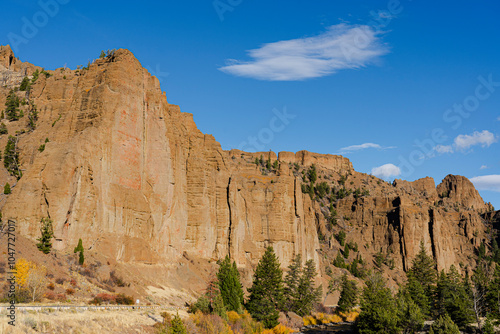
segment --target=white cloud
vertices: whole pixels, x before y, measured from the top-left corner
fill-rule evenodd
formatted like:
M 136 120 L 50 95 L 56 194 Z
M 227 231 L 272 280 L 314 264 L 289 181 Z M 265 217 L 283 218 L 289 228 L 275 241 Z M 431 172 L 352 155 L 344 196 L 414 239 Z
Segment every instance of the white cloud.
M 497 116 L 497 121 L 500 121 L 500 115 L 498 118 Z
M 386 147 L 382 147 L 381 145 L 373 143 L 362 143 L 364 144 L 357 145 L 353 145 L 346 147 L 340 149 L 341 153 L 349 153 L 355 151 L 372 148 L 382 150 L 395 148 L 394 146 Z
M 496 136 L 492 133 L 484 129 L 482 132 L 475 131 L 472 135 L 460 135 L 455 138 L 453 145 L 438 145 L 434 147 L 435 151 L 441 154 L 448 153 L 453 153 L 457 151 L 465 151 L 473 146 L 480 145 L 483 147 L 488 147 L 494 143 L 498 141 L 498 136 Z
M 388 53 L 388 47 L 382 44 L 379 37 L 380 33 L 365 25 L 350 25 L 343 23 L 331 26 L 326 31 L 316 36 L 281 41 L 265 44 L 259 48 L 248 51 L 249 56 L 254 59 L 247 61 L 229 60 L 227 65 L 219 68 L 223 72 L 238 76 L 247 77 L 261 80 L 278 81 L 291 81 L 307 79 L 329 75 L 343 69 L 354 69 L 366 66 L 372 62 L 378 57 Z
M 476 145 L 480 145 L 483 147 L 488 147 L 494 143 L 498 140 L 494 134 L 486 130 L 480 132 L 476 131 L 471 135 L 460 135 L 455 138 L 454 143 L 455 147 L 459 150 L 465 150 L 471 147 Z
M 486 166 L 488 165 L 483 165 L 479 168 L 482 170 L 489 168 Z
M 392 177 L 401 175 L 401 171 L 399 167 L 398 167 L 393 164 L 386 164 L 381 166 L 373 168 L 370 173 L 375 176 L 380 178 L 387 179 Z
M 470 180 L 478 190 L 489 190 L 493 191 L 500 192 L 500 175 L 486 175 L 484 176 L 480 176 L 471 178 Z
M 434 149 L 435 151 L 441 154 L 448 153 L 453 153 L 453 149 L 451 145 L 437 145 Z

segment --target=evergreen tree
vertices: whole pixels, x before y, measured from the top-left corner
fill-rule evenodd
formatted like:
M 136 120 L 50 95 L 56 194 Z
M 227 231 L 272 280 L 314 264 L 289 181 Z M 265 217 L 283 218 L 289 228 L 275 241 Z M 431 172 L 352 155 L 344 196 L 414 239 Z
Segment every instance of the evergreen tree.
M 38 113 L 37 108 L 35 104 L 31 104 L 30 109 L 28 115 L 28 125 L 27 123 L 28 128 L 32 131 L 36 128 L 36 123 L 38 119 Z
M 500 320 L 500 264 L 497 263 L 495 266 L 495 270 L 492 278 L 489 283 L 488 292 L 486 298 L 487 303 L 490 314 L 495 318 Z
M 443 316 L 447 314 L 450 316 L 454 323 L 463 328 L 474 320 L 473 306 L 470 289 L 467 284 L 467 279 L 462 279 L 455 267 L 452 265 L 448 273 L 441 272 L 437 286 L 437 310 L 439 315 Z
M 420 243 L 420 251 L 412 262 L 412 266 L 408 273 L 410 275 L 422 286 L 429 301 L 434 300 L 435 294 L 435 287 L 437 276 L 436 265 L 434 260 L 431 256 L 427 255 L 424 245 L 423 240 Z
M 40 74 L 40 72 L 37 68 L 33 74 L 31 81 L 33 83 L 37 80 Z
M 340 298 L 338 302 L 338 310 L 341 312 L 348 312 L 352 310 L 356 305 L 358 297 L 358 289 L 355 281 L 349 280 L 347 274 L 344 274 L 341 279 Z
M 478 326 L 481 331 L 481 322 L 480 318 L 486 315 L 487 307 L 487 298 L 488 288 L 491 278 L 492 274 L 492 270 L 491 262 L 488 261 L 483 257 L 479 254 L 476 267 L 473 274 L 472 279 L 472 283 L 471 290 L 472 294 L 473 308 Z
M 3 123 L 1 123 L 0 126 L 0 135 L 3 134 L 8 134 L 8 130 L 5 124 Z
M 26 91 L 30 89 L 30 79 L 29 81 L 28 77 L 24 77 L 20 85 L 20 86 L 19 90 L 22 91 Z
M 9 183 L 7 182 L 4 187 L 4 194 L 11 194 L 11 188 Z
M 419 306 L 409 295 L 405 293 L 400 290 L 397 297 L 397 306 L 398 310 L 399 326 L 403 331 L 403 333 L 415 333 L 419 332 L 422 328 L 424 324 L 425 316 L 422 312 Z
M 38 243 L 37 244 L 38 249 L 44 253 L 46 254 L 50 253 L 52 245 L 51 240 L 54 234 L 53 233 L 52 221 L 48 218 L 42 218 L 40 232 L 41 230 L 41 237 L 36 240 L 40 242 Z
M 8 95 L 7 98 L 5 105 L 6 106 L 5 113 L 6 116 L 8 120 L 13 121 L 17 121 L 19 118 L 19 109 L 20 101 L 19 99 L 13 90 L 11 90 Z
M 315 288 L 314 280 L 317 275 L 313 259 L 306 261 L 302 274 L 299 280 L 298 291 L 300 298 L 297 300 L 296 309 L 294 312 L 301 316 L 304 316 L 310 314 L 314 306 L 314 304 L 318 302 L 321 296 L 322 292 L 321 287 Z
M 458 327 L 453 321 L 448 314 L 447 314 L 440 316 L 432 325 L 430 329 L 429 334 L 460 334 L 459 328 Z
M 16 176 L 18 180 L 22 175 L 22 173 L 19 168 L 19 154 L 17 144 L 18 138 L 13 136 L 9 136 L 4 152 L 4 167 L 9 171 L 10 175 Z
M 313 163 L 308 171 L 307 175 L 310 181 L 311 185 L 312 185 L 316 182 L 317 178 L 317 173 L 316 168 L 314 164 Z
M 428 297 L 421 283 L 415 278 L 411 272 L 407 272 L 407 282 L 403 288 L 401 292 L 409 297 L 412 301 L 416 303 L 425 317 L 429 317 L 431 309 L 431 301 Z
M 217 274 L 221 296 L 223 300 L 225 306 L 228 311 L 235 311 L 242 314 L 243 308 L 242 309 L 243 302 L 243 295 L 244 295 L 242 286 L 240 282 L 240 276 L 234 261 L 232 265 L 228 254 L 220 264 L 219 270 Z
M 79 252 L 79 264 L 82 265 L 83 265 L 84 261 L 84 250 L 81 238 L 80 237 L 77 247 L 75 247 L 74 252 L 75 253 Z
M 494 334 L 496 333 L 494 327 L 494 326 L 489 316 L 487 316 L 481 329 L 482 333 L 483 334 Z
M 278 325 L 279 310 L 281 309 L 283 302 L 283 284 L 282 271 L 277 257 L 274 252 L 273 248 L 269 246 L 263 256 L 260 260 L 255 271 L 252 287 L 248 289 L 250 295 L 246 307 L 250 314 L 257 320 L 262 322 L 266 328 L 271 328 Z
M 302 261 L 301 254 L 297 254 L 288 267 L 288 271 L 285 277 L 284 282 L 284 308 L 287 310 L 292 310 L 292 311 L 297 309 L 297 303 L 301 296 L 300 297 L 298 289 L 299 285 L 299 281 L 302 274 Z
M 360 334 L 374 334 L 379 333 L 394 334 L 399 333 L 400 329 L 398 325 L 398 311 L 396 302 L 389 288 L 387 288 L 384 280 L 380 273 L 377 272 L 368 278 L 361 298 L 361 312 L 357 321 L 357 327 Z
M 171 321 L 171 324 L 169 329 L 168 334 L 188 334 L 186 329 L 181 319 L 177 313 Z

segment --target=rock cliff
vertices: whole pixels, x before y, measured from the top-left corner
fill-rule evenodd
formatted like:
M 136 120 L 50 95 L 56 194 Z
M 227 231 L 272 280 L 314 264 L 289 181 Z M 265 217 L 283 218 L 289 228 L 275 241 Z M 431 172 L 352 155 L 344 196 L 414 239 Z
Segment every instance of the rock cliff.
M 129 51 L 122 49 L 107 57 L 95 60 L 88 68 L 73 70 L 63 68 L 44 72 L 31 86 L 31 91 L 15 93 L 27 103 L 20 107 L 26 115 L 18 121 L 1 120 L 18 139 L 22 177 L 18 180 L 1 167 L 0 182 L 13 184 L 12 195 L 1 195 L 1 209 L 4 219 L 16 219 L 21 234 L 33 240 L 39 237 L 39 222 L 42 217 L 52 218 L 55 235 L 54 248 L 70 252 L 81 238 L 88 249 L 120 262 L 156 265 L 171 263 L 186 255 L 211 260 L 230 255 L 242 269 L 252 270 L 268 244 L 274 247 L 284 268 L 298 252 L 306 259 L 314 259 L 323 275 L 330 266 L 332 258 L 342 247 L 334 237 L 341 230 L 346 232 L 348 241 L 357 242 L 359 253 L 371 267 L 374 254 L 381 251 L 392 258 L 394 278 L 408 269 L 421 241 L 436 260 L 439 269 L 472 263 L 469 256 L 486 236 L 486 225 L 481 215 L 490 210 L 467 178 L 449 175 L 436 187 L 432 177 L 411 182 L 399 180 L 389 184 L 372 176 L 356 172 L 348 158 L 306 152 L 269 152 L 249 153 L 237 150 L 224 151 L 214 137 L 198 131 L 191 114 L 181 112 L 178 106 L 168 103 L 157 79 L 149 74 Z M 8 46 L 0 48 L 0 105 L 2 109 L 10 89 L 16 88 L 25 76 L 31 79 L 35 71 L 40 68 L 17 60 Z M 317 169 L 318 179 L 314 185 L 323 183 L 327 193 L 308 192 L 307 172 L 312 168 Z M 38 110 L 37 128 L 32 131 L 26 130 L 27 113 L 33 104 Z M 8 135 L 1 135 L 0 146 L 5 147 Z

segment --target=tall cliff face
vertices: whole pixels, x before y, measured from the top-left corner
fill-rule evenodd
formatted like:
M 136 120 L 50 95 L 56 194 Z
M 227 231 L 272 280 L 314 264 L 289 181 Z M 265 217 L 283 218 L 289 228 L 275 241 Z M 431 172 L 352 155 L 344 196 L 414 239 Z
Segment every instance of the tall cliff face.
M 421 241 L 436 258 L 440 269 L 471 260 L 467 258 L 486 235 L 480 214 L 488 209 L 468 180 L 450 175 L 436 188 L 431 178 L 410 182 L 398 180 L 392 185 L 365 174 L 355 172 L 349 160 L 343 157 L 306 152 L 248 153 L 236 150 L 224 151 L 211 135 L 205 135 L 198 130 L 191 115 L 180 111 L 179 107 L 168 103 L 157 79 L 149 74 L 128 50 L 118 50 L 113 56 L 97 60 L 85 70 L 57 69 L 39 77 L 28 95 L 23 92 L 16 93 L 37 106 L 39 117 L 36 130 L 18 134 L 23 177 L 18 182 L 2 168 L 0 182 L 14 184 L 12 195 L 1 195 L 3 217 L 17 220 L 21 233 L 34 241 L 39 235 L 39 221 L 43 216 L 53 219 L 56 240 L 53 246 L 60 250 L 72 250 L 79 238 L 94 251 L 122 262 L 156 264 L 173 262 L 185 253 L 207 259 L 217 259 L 229 254 L 241 267 L 252 268 L 269 244 L 274 246 L 284 268 L 297 253 L 325 268 L 331 260 L 330 254 L 342 248 L 332 236 L 340 230 L 346 231 L 348 240 L 357 242 L 364 259 L 370 259 L 377 251 L 390 252 L 395 260 L 395 271 L 408 269 Z M 10 78 L 0 90 L 0 106 L 4 103 L 10 89 L 17 86 L 25 75 L 31 76 L 37 67 L 14 59 L 9 47 L 0 49 L 0 73 L 8 73 Z M 316 166 L 321 182 L 328 184 L 328 194 L 341 187 L 368 190 L 370 195 L 351 194 L 344 198 L 322 197 L 302 191 L 307 181 L 306 172 L 312 165 Z M 334 206 L 340 221 L 335 227 L 328 224 L 329 204 Z M 25 118 L 15 122 L 3 121 L 11 133 L 24 128 Z M 279 163 L 271 168 L 254 163 L 260 156 Z M 0 136 L 0 146 L 4 147 L 7 135 Z M 37 149 L 48 139 L 43 153 Z M 445 189 L 449 189 L 446 198 L 439 198 Z
M 25 172 L 2 208 L 5 217 L 17 220 L 23 234 L 35 239 L 39 235 L 38 224 L 41 217 L 50 217 L 53 221 L 57 249 L 71 249 L 80 238 L 94 249 L 120 260 L 153 263 L 181 256 L 184 251 L 206 258 L 217 258 L 229 253 L 241 266 L 256 262 L 267 244 L 273 244 L 284 264 L 298 252 L 317 261 L 317 242 L 314 216 L 307 209 L 294 176 L 286 175 L 263 177 L 240 156 L 229 157 L 211 135 L 204 135 L 196 127 L 190 114 L 180 112 L 178 106 L 169 104 L 160 89 L 159 82 L 146 71 L 129 51 L 119 49 L 112 58 L 97 60 L 86 71 L 55 70 L 50 77 L 41 76 L 33 85 L 30 97 L 41 111 L 38 126 L 34 132 L 20 135 L 21 162 Z M 46 137 L 50 140 L 42 154 L 36 150 Z

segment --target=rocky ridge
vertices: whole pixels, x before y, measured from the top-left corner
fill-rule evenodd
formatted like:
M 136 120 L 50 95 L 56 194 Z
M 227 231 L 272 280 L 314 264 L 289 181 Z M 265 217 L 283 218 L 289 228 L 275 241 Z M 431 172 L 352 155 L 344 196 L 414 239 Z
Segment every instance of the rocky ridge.
M 81 237 L 88 251 L 97 252 L 115 261 L 136 265 L 162 266 L 187 256 L 211 261 L 229 254 L 242 270 L 252 271 L 267 245 L 273 245 L 284 268 L 298 252 L 306 259 L 314 259 L 322 275 L 326 277 L 334 257 L 343 248 L 335 237 L 339 231 L 345 231 L 347 241 L 357 243 L 357 252 L 345 260 L 352 261 L 356 255 L 362 256 L 367 266 L 373 266 L 374 255 L 380 251 L 392 259 L 388 274 L 396 280 L 401 280 L 403 271 L 408 269 L 421 241 L 436 260 L 438 269 L 446 269 L 453 264 L 462 269 L 473 266 L 472 254 L 482 241 L 489 242 L 486 214 L 494 209 L 484 202 L 470 181 L 464 177 L 449 175 L 436 187 L 432 177 L 411 182 L 398 180 L 391 184 L 366 174 L 356 172 L 347 157 L 306 152 L 265 152 L 249 153 L 237 150 L 224 151 L 214 137 L 198 131 L 191 114 L 181 112 L 179 106 L 168 103 L 157 78 L 147 72 L 129 50 L 120 49 L 110 56 L 95 60 L 88 68 L 76 70 L 60 68 L 41 76 L 32 84 L 30 93 L 17 92 L 17 96 L 37 105 L 39 117 L 35 131 L 25 131 L 26 117 L 12 122 L 1 120 L 18 139 L 23 177 L 18 181 L 2 167 L 0 171 L 0 182 L 13 184 L 12 195 L 2 195 L 0 204 L 4 219 L 16 219 L 22 235 L 34 241 L 39 235 L 39 222 L 42 217 L 50 217 L 54 223 L 55 249 L 71 252 Z M 9 90 L 17 87 L 26 75 L 29 79 L 39 67 L 18 61 L 8 46 L 0 48 L 0 106 L 4 105 Z M 316 167 L 318 178 L 315 184 L 325 183 L 327 194 L 307 193 L 307 172 Z M 0 146 L 5 147 L 8 135 L 1 135 Z M 45 149 L 40 153 L 39 148 L 46 140 Z

